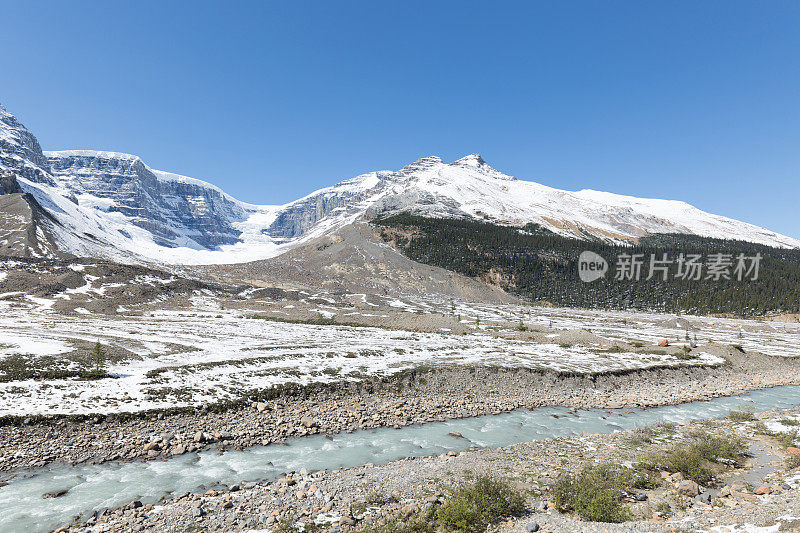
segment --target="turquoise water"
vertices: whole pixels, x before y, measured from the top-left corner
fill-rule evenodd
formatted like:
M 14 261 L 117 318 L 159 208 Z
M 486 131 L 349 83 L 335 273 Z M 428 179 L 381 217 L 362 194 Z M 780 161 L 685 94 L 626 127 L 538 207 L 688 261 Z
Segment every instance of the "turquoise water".
M 750 407 L 756 411 L 800 406 L 800 386 L 782 386 L 737 396 L 649 409 L 581 410 L 572 413 L 566 408 L 550 407 L 393 429 L 388 428 L 345 433 L 328 437 L 318 435 L 289 440 L 286 446 L 274 445 L 221 453 L 211 451 L 146 462 L 118 462 L 99 465 L 55 466 L 31 472 L 15 479 L 0 489 L 0 532 L 46 531 L 97 509 L 112 507 L 134 500 L 152 504 L 166 494 L 200 490 L 200 486 L 229 485 L 246 480 L 274 479 L 282 472 L 350 467 L 368 463 L 380 464 L 401 458 L 440 454 L 449 451 L 460 451 L 472 446 L 495 447 L 562 436 L 579 435 L 583 433 L 609 433 L 663 421 L 678 423 L 724 417 L 730 410 Z M 67 494 L 59 498 L 43 499 L 42 493 L 68 488 Z M 460 432 L 464 438 L 449 436 L 450 431 Z

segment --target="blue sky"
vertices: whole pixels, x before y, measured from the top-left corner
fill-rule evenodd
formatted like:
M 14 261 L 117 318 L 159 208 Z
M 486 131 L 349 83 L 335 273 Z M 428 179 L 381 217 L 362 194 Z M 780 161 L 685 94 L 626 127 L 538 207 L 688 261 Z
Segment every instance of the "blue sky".
M 614 2 L 166 2 L 0 1 L 0 101 L 36 134 L 45 149 L 92 148 L 136 153 L 152 167 L 212 181 L 240 199 L 255 203 L 282 203 L 365 171 L 396 168 L 427 154 L 451 160 L 476 151 L 502 172 L 565 189 L 590 188 L 634 195 L 685 200 L 702 208 L 800 237 L 800 29 L 800 3 L 792 1 Z

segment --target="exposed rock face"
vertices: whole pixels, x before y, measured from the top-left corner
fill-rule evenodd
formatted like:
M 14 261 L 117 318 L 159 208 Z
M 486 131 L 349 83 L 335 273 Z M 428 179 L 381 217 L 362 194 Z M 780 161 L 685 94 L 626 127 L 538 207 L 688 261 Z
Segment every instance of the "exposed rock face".
M 35 136 L 24 127 L 14 116 L 7 112 L 6 108 L 0 104 L 0 167 L 4 166 L 17 171 L 20 176 L 32 181 L 53 185 L 55 184 L 47 171 L 48 163 Z
M 108 213 L 118 212 L 128 216 L 131 223 L 151 232 L 159 245 L 170 247 L 184 245 L 187 237 L 206 249 L 238 242 L 241 232 L 231 225 L 247 217 L 241 204 L 208 184 L 149 169 L 137 156 L 110 152 L 80 151 L 46 152 L 51 173 L 78 198 L 93 205 L 105 204 Z
M 274 221 L 264 232 L 278 239 L 293 239 L 301 236 L 321 220 L 336 210 L 347 211 L 356 203 L 363 199 L 363 195 L 356 193 L 349 193 L 345 191 L 338 192 L 317 194 L 291 204 L 279 213 Z M 352 210 L 355 215 L 358 210 Z
M 0 195 L 16 193 L 21 193 L 23 192 L 17 180 L 15 175 L 10 171 L 6 170 L 0 170 Z

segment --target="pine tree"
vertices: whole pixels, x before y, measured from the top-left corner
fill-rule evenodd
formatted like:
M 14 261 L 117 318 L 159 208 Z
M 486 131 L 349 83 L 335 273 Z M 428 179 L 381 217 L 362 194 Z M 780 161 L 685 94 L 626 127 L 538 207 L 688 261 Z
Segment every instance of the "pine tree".
M 105 368 L 106 362 L 106 353 L 98 339 L 90 355 L 95 367 L 96 372 L 103 372 Z

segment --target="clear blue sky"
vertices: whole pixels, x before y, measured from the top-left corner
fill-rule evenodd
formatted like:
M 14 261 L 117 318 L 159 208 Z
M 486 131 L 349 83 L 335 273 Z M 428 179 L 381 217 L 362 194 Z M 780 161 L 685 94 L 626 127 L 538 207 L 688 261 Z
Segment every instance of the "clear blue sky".
M 704 209 L 800 236 L 800 1 L 543 2 L 160 2 L 0 1 L 0 100 L 37 135 L 45 149 L 94 148 L 139 154 L 150 166 L 212 181 L 242 200 L 258 203 L 282 203 L 365 171 L 397 168 L 424 155 L 439 155 L 448 161 L 475 151 L 500 170 L 562 189 L 591 188 L 641 196 L 683 199 Z

